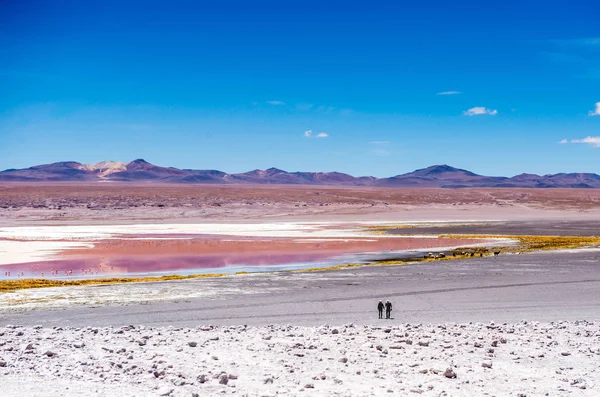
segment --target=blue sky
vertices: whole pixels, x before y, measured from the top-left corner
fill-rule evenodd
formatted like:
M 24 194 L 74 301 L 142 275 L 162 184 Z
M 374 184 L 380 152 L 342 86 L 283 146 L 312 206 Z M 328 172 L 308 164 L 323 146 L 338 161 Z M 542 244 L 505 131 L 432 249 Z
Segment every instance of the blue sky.
M 140 157 L 158 165 L 239 172 L 257 168 L 276 167 L 291 171 L 339 171 L 359 175 L 391 176 L 434 164 L 449 164 L 483 174 L 512 176 L 519 173 L 600 172 L 600 82 L 600 4 L 590 1 L 447 2 L 363 1 L 232 1 L 119 1 L 0 1 L 0 169 L 25 167 L 54 161 L 73 160 L 87 163 L 105 160 L 129 161 Z

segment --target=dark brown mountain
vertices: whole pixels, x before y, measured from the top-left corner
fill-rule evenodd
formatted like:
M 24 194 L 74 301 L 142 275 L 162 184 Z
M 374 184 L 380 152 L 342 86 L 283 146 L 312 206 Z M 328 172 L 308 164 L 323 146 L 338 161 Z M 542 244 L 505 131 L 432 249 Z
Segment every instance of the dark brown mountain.
M 521 174 L 513 177 L 494 177 L 479 175 L 469 171 L 445 165 L 437 165 L 387 178 L 359 177 L 337 172 L 289 172 L 275 168 L 264 170 L 255 170 L 243 173 L 229 174 L 216 170 L 195 170 L 156 166 L 142 159 L 138 159 L 128 163 L 107 161 L 94 164 L 86 164 L 70 161 L 36 166 L 24 169 L 11 169 L 0 172 L 0 181 L 31 182 L 90 182 L 97 181 L 158 183 L 211 184 L 273 184 L 395 187 L 423 187 L 460 188 L 467 187 L 516 187 L 539 188 L 600 188 L 600 176 L 592 173 L 562 173 L 550 175 Z
M 374 185 L 385 187 L 444 187 L 449 188 L 472 187 L 486 187 L 495 186 L 504 182 L 510 178 L 502 177 L 492 177 L 482 176 L 466 170 L 456 168 L 446 165 L 435 165 L 409 173 L 395 176 L 390 178 L 382 178 L 375 182 Z

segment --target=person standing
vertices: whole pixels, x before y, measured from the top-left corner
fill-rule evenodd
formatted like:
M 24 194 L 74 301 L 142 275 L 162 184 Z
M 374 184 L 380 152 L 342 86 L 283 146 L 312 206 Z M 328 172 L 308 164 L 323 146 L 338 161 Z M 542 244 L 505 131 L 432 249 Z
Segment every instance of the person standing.
M 379 318 L 380 319 L 384 318 L 383 317 L 383 315 L 384 303 L 380 300 L 377 307 L 378 308 Z
M 388 299 L 385 304 L 386 314 L 386 319 L 391 319 L 392 304 Z

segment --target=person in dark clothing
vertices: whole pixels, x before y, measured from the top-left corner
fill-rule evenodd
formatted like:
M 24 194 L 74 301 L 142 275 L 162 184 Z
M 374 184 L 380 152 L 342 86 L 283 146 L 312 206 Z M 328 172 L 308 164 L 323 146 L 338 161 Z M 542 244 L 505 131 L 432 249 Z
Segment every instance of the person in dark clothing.
M 391 318 L 392 304 L 388 299 L 385 304 L 386 314 L 386 319 L 390 319 Z
M 379 301 L 378 306 L 377 305 L 379 315 L 379 319 L 381 319 L 383 318 L 383 314 L 384 304 L 382 301 Z

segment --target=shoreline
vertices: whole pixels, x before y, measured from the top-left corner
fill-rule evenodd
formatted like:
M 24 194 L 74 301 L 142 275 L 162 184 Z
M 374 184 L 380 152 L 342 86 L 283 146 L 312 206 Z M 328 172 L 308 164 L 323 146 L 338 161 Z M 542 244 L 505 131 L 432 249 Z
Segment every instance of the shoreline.
M 408 265 L 432 261 L 442 261 L 463 259 L 477 253 L 479 257 L 492 255 L 490 249 L 501 249 L 510 254 L 521 254 L 527 252 L 558 251 L 563 252 L 575 252 L 579 249 L 592 249 L 600 245 L 600 237 L 560 236 L 518 236 L 496 235 L 446 235 L 450 239 L 477 241 L 470 244 L 464 244 L 449 246 L 438 246 L 434 248 L 419 248 L 389 252 L 382 251 L 376 252 L 364 252 L 360 254 L 373 257 L 363 262 L 343 262 L 335 264 L 314 267 L 306 267 L 312 265 L 301 265 L 297 267 L 293 264 L 283 265 L 283 268 L 252 270 L 242 267 L 229 272 L 211 273 L 173 274 L 117 276 L 71 278 L 67 277 L 45 278 L 26 277 L 9 280 L 0 278 L 0 294 L 13 291 L 35 288 L 54 288 L 78 286 L 135 283 L 159 283 L 165 281 L 172 281 L 204 278 L 227 277 L 250 274 L 306 273 L 313 272 L 327 272 L 362 267 Z M 430 251 L 436 256 L 443 251 L 453 251 L 444 257 L 415 256 L 414 253 L 424 253 Z M 384 233 L 391 231 L 385 226 L 373 227 L 369 230 Z M 395 235 L 396 238 L 406 237 L 401 235 Z M 385 253 L 385 257 L 375 258 Z M 439 238 L 444 235 L 430 237 Z M 208 271 L 219 269 L 209 268 Z

